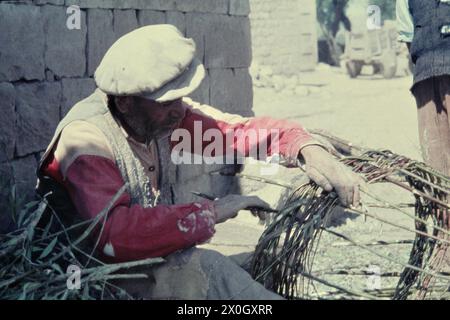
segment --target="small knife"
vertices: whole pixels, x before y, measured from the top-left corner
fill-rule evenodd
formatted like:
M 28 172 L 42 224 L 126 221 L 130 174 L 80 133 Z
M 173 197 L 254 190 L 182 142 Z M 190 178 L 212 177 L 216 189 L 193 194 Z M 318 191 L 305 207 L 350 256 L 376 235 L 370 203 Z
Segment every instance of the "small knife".
M 261 207 L 248 207 L 244 209 L 246 210 L 253 211 L 259 211 L 271 213 L 278 213 L 281 211 L 273 209 L 268 209 Z M 216 198 L 212 196 L 200 192 L 194 191 L 191 192 L 191 193 L 199 197 L 207 199 L 212 201 L 216 200 Z

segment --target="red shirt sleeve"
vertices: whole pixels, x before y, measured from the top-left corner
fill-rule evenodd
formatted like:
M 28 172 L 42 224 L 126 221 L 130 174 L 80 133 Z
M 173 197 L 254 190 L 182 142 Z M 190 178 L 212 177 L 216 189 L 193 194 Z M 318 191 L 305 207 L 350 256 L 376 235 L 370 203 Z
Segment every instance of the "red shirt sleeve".
M 209 240 L 214 235 L 215 217 L 213 201 L 207 201 L 178 205 L 159 205 L 152 208 L 144 208 L 138 205 L 131 205 L 131 199 L 129 193 L 123 193 L 113 206 L 108 214 L 101 234 L 99 236 L 100 226 L 96 231 L 95 237 L 100 236 L 97 249 L 99 253 L 106 261 L 117 262 L 136 260 L 152 257 L 162 257 L 174 252 Z M 66 188 L 79 214 L 86 219 L 92 219 L 103 210 L 124 184 L 120 171 L 112 160 L 97 156 L 84 155 L 78 157 L 67 170 L 66 179 L 61 181 Z M 57 161 L 53 158 L 44 171 L 57 179 L 62 177 L 56 175 Z
M 185 103 L 186 107 L 186 114 L 179 128 L 188 131 L 192 137 L 190 153 L 197 154 L 204 151 L 211 142 L 202 139 L 206 131 L 210 129 L 215 129 L 223 135 L 222 155 L 227 154 L 230 150 L 244 157 L 256 155 L 271 156 L 279 156 L 281 164 L 288 166 L 295 166 L 300 152 L 301 148 L 309 144 L 316 144 L 311 136 L 301 125 L 296 122 L 285 120 L 280 120 L 267 117 L 244 118 L 239 116 L 225 113 L 206 105 L 201 105 L 188 99 L 189 103 Z M 252 137 L 252 134 L 256 134 L 256 139 L 251 139 L 245 138 L 238 142 L 238 137 Z M 230 133 L 234 134 L 234 138 L 227 141 L 227 137 Z M 194 144 L 199 142 L 199 138 L 202 141 L 200 148 Z M 172 146 L 174 146 L 180 141 L 172 141 Z M 263 158 L 256 157 L 261 160 L 267 160 Z M 213 154 L 214 157 L 220 154 Z

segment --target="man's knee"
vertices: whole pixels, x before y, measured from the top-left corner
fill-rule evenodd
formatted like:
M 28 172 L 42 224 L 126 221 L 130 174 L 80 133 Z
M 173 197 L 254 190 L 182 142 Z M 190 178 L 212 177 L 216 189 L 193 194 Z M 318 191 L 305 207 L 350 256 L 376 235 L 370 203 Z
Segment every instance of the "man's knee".
M 230 267 L 234 268 L 239 266 L 229 258 L 218 252 L 213 250 L 203 249 L 198 249 L 197 253 L 199 256 L 201 266 L 204 272 L 210 273 L 216 271 L 214 270 Z
M 281 297 L 265 288 L 251 277 L 249 273 L 241 267 L 234 261 L 228 257 L 216 251 L 200 249 L 200 261 L 203 271 L 208 279 L 208 290 L 207 295 L 208 299 L 281 299 Z

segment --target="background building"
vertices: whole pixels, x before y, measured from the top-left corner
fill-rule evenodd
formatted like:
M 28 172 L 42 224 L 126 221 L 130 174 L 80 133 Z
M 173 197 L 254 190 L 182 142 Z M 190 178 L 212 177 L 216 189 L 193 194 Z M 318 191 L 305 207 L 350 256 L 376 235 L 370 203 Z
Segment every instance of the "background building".
M 275 74 L 290 76 L 295 75 L 303 71 L 310 71 L 314 69 L 318 61 L 317 42 L 317 33 L 316 0 L 279 0 L 275 1 L 267 0 L 250 0 L 251 10 L 250 17 L 252 32 L 252 40 L 253 62 L 261 66 L 270 66 Z

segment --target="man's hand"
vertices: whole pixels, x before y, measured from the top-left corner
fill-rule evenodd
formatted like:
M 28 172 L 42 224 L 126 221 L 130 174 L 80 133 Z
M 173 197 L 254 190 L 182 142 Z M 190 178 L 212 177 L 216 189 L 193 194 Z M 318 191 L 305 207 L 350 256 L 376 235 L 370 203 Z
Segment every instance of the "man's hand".
M 270 205 L 258 197 L 256 196 L 228 195 L 224 197 L 214 201 L 215 211 L 217 216 L 216 223 L 221 223 L 231 218 L 235 218 L 239 211 L 251 207 L 259 207 L 267 209 L 270 209 Z
M 330 192 L 334 189 L 339 196 L 341 204 L 348 207 L 351 206 L 358 207 L 360 204 L 360 186 L 363 186 L 365 183 L 363 179 L 332 157 L 324 148 L 314 145 L 307 146 L 301 150 L 301 156 L 304 158 L 306 166 L 306 172 L 309 178 L 316 183 L 326 191 Z

